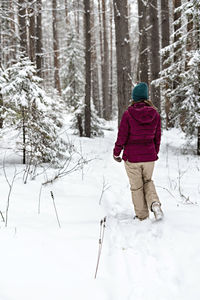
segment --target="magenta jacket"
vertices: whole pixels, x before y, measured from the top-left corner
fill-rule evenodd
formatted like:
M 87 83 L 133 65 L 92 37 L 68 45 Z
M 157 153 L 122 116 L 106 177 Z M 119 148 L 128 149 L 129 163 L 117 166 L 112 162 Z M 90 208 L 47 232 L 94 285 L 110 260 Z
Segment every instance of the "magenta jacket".
M 159 113 L 152 107 L 147 104 L 143 102 L 139 102 L 129 107 L 124 113 L 121 120 L 116 143 L 113 152 L 114 156 L 119 156 L 123 148 L 123 160 L 131 162 L 143 162 L 154 161 L 158 159 L 157 155 L 159 151 L 161 135 L 161 122 Z

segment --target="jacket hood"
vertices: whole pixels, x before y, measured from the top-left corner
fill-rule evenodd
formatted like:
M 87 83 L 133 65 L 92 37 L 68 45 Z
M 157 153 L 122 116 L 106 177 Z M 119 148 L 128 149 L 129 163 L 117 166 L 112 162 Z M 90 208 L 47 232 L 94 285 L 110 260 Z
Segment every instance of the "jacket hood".
M 157 115 L 157 112 L 153 107 L 149 106 L 143 102 L 141 102 L 133 105 L 128 108 L 128 111 L 132 118 L 133 118 L 140 123 L 144 124 L 151 123 L 153 122 Z

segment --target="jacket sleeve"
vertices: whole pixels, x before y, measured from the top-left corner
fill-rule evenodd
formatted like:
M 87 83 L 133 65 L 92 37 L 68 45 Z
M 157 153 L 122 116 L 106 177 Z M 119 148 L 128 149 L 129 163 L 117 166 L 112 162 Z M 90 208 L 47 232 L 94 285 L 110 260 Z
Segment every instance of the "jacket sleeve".
M 156 129 L 154 141 L 155 145 L 156 152 L 158 155 L 160 147 L 161 135 L 161 119 L 159 114 L 158 119 L 158 123 Z
M 119 156 L 121 152 L 121 151 L 126 143 L 128 139 L 129 133 L 129 126 L 127 112 L 124 112 L 124 113 L 121 120 L 118 132 L 117 140 L 114 148 L 113 153 L 115 156 Z

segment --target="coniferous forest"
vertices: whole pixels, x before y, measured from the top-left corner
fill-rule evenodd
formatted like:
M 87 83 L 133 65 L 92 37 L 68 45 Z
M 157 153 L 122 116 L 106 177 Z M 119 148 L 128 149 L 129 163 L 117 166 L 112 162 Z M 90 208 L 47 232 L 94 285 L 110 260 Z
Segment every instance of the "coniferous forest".
M 199 300 L 200 250 L 200 100 L 200 0 L 0 0 L 0 258 L 0 300 L 185 300 Z M 138 86 L 144 89 L 136 100 L 133 93 Z
M 62 0 L 1 0 L 0 17 L 0 127 L 15 126 L 19 129 L 18 122 L 22 125 L 32 116 L 36 117 L 37 113 L 43 114 L 42 110 L 38 111 L 41 101 L 45 107 L 52 105 L 44 97 L 50 97 L 59 111 L 59 105 L 63 106 L 63 110 L 70 111 L 74 116 L 74 125 L 79 135 L 89 137 L 101 134 L 99 119 L 111 120 L 118 114 L 119 121 L 129 102 L 132 88 L 136 82 L 143 81 L 148 83 L 150 88 L 150 97 L 155 105 L 162 114 L 164 128 L 180 127 L 189 136 L 195 134 L 199 118 L 200 46 L 200 1 L 162 0 L 143 1 L 127 0 L 122 1 L 114 0 L 80 0 L 76 1 Z M 30 132 L 36 130 L 32 128 Z

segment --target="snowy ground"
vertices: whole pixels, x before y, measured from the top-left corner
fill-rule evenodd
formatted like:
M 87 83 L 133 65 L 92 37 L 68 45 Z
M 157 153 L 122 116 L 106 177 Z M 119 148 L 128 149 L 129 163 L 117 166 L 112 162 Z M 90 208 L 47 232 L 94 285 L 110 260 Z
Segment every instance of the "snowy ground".
M 40 178 L 23 185 L 21 175 L 17 177 L 11 194 L 8 227 L 1 221 L 0 236 L 0 255 L 1 259 L 0 270 L 0 300 L 113 300 L 200 300 L 199 276 L 200 272 L 200 183 L 200 158 L 191 154 L 184 154 L 184 141 L 180 133 L 175 130 L 163 133 L 161 150 L 154 174 L 154 179 L 165 215 L 163 222 L 155 223 L 152 214 L 149 220 L 141 222 L 132 219 L 134 215 L 128 181 L 124 168 L 123 163 L 119 164 L 112 159 L 112 150 L 116 135 L 116 131 L 105 131 L 105 137 L 93 139 L 81 138 L 82 148 L 86 157 L 95 159 L 86 166 L 83 171 L 74 173 L 42 189 L 40 214 L 38 214 L 38 202 L 42 178 Z M 97 278 L 94 280 L 98 249 L 99 229 L 99 223 L 103 216 L 107 216 L 105 235 Z M 8 185 L 3 174 L 4 169 L 0 168 L 0 209 L 4 214 L 8 193 Z M 7 154 L 6 171 L 10 180 L 15 169 L 11 163 L 15 161 L 18 171 L 21 167 L 17 162 L 19 158 Z M 61 226 L 58 226 L 50 191 L 53 191 Z M 105 192 L 99 205 L 103 182 L 109 187 Z M 79 145 L 80 139 L 75 137 L 74 143 Z M 6 149 L 1 149 L 1 159 Z

